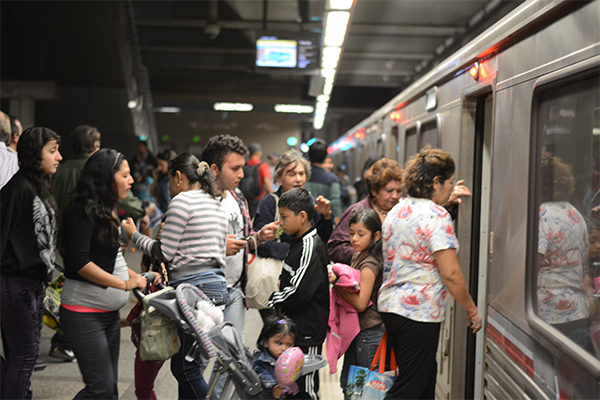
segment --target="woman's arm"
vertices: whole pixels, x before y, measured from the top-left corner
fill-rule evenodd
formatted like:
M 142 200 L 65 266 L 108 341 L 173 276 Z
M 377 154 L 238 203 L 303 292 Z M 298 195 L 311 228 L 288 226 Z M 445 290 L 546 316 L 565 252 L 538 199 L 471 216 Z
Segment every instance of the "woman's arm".
M 376 278 L 374 271 L 370 267 L 365 267 L 361 270 L 360 277 L 360 290 L 356 293 L 349 292 L 338 286 L 334 286 L 337 291 L 341 294 L 343 298 L 359 312 L 365 311 L 369 304 Z
M 145 278 L 129 269 L 128 273 L 130 277 L 128 281 L 123 280 L 105 271 L 93 262 L 89 262 L 77 272 L 79 275 L 92 282 L 103 286 L 110 287 L 127 291 L 137 288 L 135 287 L 142 289 L 146 287 L 147 283 Z
M 481 317 L 473 300 L 468 291 L 464 277 L 460 269 L 455 249 L 446 249 L 434 252 L 434 256 L 440 273 L 441 278 L 450 293 L 454 298 L 466 311 L 468 318 L 468 323 L 473 322 L 475 326 L 471 326 L 474 333 L 480 330 L 482 326 Z

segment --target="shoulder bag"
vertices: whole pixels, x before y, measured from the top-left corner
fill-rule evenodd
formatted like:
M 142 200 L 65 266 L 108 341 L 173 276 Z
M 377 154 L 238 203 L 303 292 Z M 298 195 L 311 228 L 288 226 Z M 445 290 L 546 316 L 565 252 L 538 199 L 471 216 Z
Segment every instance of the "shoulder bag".
M 255 252 L 253 260 L 248 263 L 248 280 L 246 286 L 246 298 L 249 307 L 257 309 L 269 309 L 268 301 L 271 294 L 279 290 L 278 281 L 282 271 L 283 261 L 275 258 L 267 258 L 258 256 L 257 248 L 258 246 L 255 240 Z M 276 209 L 275 220 L 279 220 L 278 197 L 274 194 L 270 194 L 276 199 Z

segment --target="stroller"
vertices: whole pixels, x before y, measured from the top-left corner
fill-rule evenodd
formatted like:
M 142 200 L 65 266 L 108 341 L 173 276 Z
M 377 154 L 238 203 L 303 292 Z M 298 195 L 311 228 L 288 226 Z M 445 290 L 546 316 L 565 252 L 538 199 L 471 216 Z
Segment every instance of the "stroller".
M 215 365 L 209 381 L 209 388 L 206 399 L 210 399 L 215 389 L 219 377 L 223 374 L 228 374 L 219 400 L 239 399 L 272 399 L 271 393 L 263 391 L 259 375 L 252 369 L 253 357 L 249 349 L 245 346 L 239 333 L 231 323 L 226 321 L 221 323 L 207 332 L 196 319 L 196 303 L 203 300 L 213 304 L 204 293 L 195 286 L 187 284 L 181 284 L 174 290 L 163 285 L 159 285 L 160 291 L 153 294 L 152 298 L 148 300 L 148 306 L 153 307 L 173 320 L 187 333 L 196 339 L 196 343 L 186 357 L 193 357 L 195 351 L 201 351 L 206 358 L 215 358 Z M 305 355 L 305 363 L 302 370 L 301 375 L 315 371 L 326 365 L 324 357 L 316 355 Z M 154 273 L 148 272 L 143 274 L 150 283 L 154 280 Z M 145 297 L 143 293 L 136 289 L 133 293 L 141 300 Z

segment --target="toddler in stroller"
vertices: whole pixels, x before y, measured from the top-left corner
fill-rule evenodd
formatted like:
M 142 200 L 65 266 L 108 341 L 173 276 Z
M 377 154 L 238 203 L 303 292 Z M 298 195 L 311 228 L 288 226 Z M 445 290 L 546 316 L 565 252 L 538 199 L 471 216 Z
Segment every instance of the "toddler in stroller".
M 206 304 L 213 305 L 206 295 L 195 286 L 187 284 L 180 284 L 176 290 L 159 284 L 160 290 L 148 302 L 148 306 L 153 307 L 173 320 L 185 331 L 196 339 L 196 344 L 189 353 L 200 351 L 207 358 L 214 358 L 217 368 L 213 370 L 209 383 L 209 388 L 206 399 L 210 399 L 221 374 L 228 374 L 220 399 L 272 399 L 271 394 L 263 391 L 259 375 L 251 368 L 254 358 L 243 342 L 241 337 L 233 325 L 229 322 L 222 322 L 211 329 L 209 323 L 208 330 L 204 318 L 206 314 Z M 327 362 L 323 359 L 305 363 L 302 374 L 311 372 L 324 366 Z M 155 279 L 152 272 L 144 274 L 151 283 Z M 144 294 L 136 290 L 134 295 L 143 300 Z M 192 359 L 195 354 L 188 354 Z

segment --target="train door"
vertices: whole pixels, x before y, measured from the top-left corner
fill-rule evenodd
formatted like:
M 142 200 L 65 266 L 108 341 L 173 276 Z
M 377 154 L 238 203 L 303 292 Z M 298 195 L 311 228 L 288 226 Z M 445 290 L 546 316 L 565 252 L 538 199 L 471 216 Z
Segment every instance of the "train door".
M 492 153 L 493 97 L 491 92 L 480 93 L 464 99 L 463 110 L 461 156 L 457 166 L 456 179 L 465 179 L 465 184 L 471 189 L 473 196 L 464 200 L 460 206 L 456 223 L 459 240 L 461 247 L 458 255 L 461 268 L 469 287 L 469 291 L 477 304 L 481 315 L 485 319 L 486 299 L 486 282 L 488 259 L 489 217 L 490 201 Z M 461 398 L 465 399 L 482 398 L 481 391 L 482 386 L 484 337 L 483 332 L 473 335 L 466 325 L 466 317 L 461 307 L 456 304 L 451 311 L 452 315 L 442 331 L 441 351 L 442 361 L 440 372 L 444 381 L 450 383 L 446 394 L 448 398 Z M 443 376 L 449 372 L 451 376 Z

